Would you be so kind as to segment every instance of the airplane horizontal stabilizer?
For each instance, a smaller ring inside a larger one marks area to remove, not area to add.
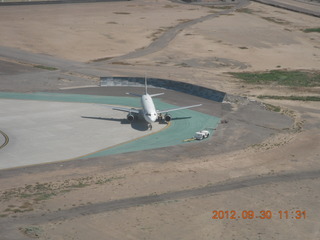
[[[156,94],[150,94],[151,97],[159,96],[165,94],[163,93],[160,93]]]
[[[191,108],[196,107],[202,106],[202,104],[197,104],[199,105],[194,105],[190,106],[180,107],[171,109],[163,110],[159,111],[161,110],[157,110],[157,112],[158,114],[163,113],[165,113],[179,110]]]

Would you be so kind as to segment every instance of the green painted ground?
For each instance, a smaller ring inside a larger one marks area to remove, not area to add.
[[[109,155],[130,152],[159,148],[176,145],[183,144],[185,139],[192,138],[196,131],[202,130],[206,128],[210,131],[212,135],[220,120],[219,118],[208,115],[187,109],[186,110],[176,111],[171,114],[174,120],[171,122],[169,127],[155,134],[151,135],[126,143],[110,148],[102,150],[93,154],[89,154],[85,158]],[[71,102],[90,103],[120,105],[134,107],[140,107],[140,99],[136,97],[121,97],[99,96],[90,95],[72,94],[50,93],[16,93],[0,92],[0,98],[9,99],[29,100],[46,101]],[[177,107],[176,106],[165,103],[158,99],[153,99],[157,108],[160,110]]]

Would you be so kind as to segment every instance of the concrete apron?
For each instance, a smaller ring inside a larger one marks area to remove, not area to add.
[[[173,120],[170,125],[155,123],[151,132],[145,122],[141,121],[129,123],[125,120],[127,113],[113,111],[108,104],[135,107],[139,107],[139,98],[117,97],[71,94],[43,93],[0,93],[0,128],[8,137],[9,143],[0,150],[0,169],[62,161],[79,158],[85,158],[152,149],[183,144],[185,139],[191,138],[195,132],[207,128],[213,133],[213,129],[218,125],[219,118],[211,116],[191,110],[172,112]],[[167,109],[175,106],[154,99],[156,107],[160,109]],[[0,142],[5,143],[5,138],[2,134],[4,140]]]

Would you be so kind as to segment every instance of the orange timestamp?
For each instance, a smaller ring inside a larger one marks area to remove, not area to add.
[[[280,219],[306,219],[307,215],[306,210],[296,210],[292,211],[286,210],[273,211],[269,210],[263,210],[259,211],[247,210],[238,211],[234,210],[215,210],[213,211],[212,212],[212,219],[219,219],[217,220],[225,219],[229,219],[233,220],[240,219],[271,219],[275,218]]]

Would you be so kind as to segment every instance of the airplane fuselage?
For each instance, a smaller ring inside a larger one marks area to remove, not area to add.
[[[151,124],[151,123],[155,122],[158,118],[158,115],[153,101],[151,96],[149,94],[145,94],[141,96],[141,102],[143,114],[144,119]]]
[[[143,115],[144,120],[149,123],[150,129],[152,129],[152,123],[156,122],[159,118],[159,120],[163,120],[166,122],[170,122],[172,118],[170,114],[167,113],[170,112],[191,108],[200,106],[203,104],[200,104],[189,106],[173,108],[165,110],[157,110],[153,101],[152,97],[163,95],[165,93],[148,94],[147,89],[147,80],[145,77],[145,94],[142,95],[133,93],[126,93],[131,95],[140,97],[141,101],[141,107],[143,107],[139,109],[124,107],[114,107],[111,109],[126,112],[128,113],[127,118],[128,121],[134,121],[135,117],[139,117],[139,116]],[[161,114],[165,114],[164,116]]]

